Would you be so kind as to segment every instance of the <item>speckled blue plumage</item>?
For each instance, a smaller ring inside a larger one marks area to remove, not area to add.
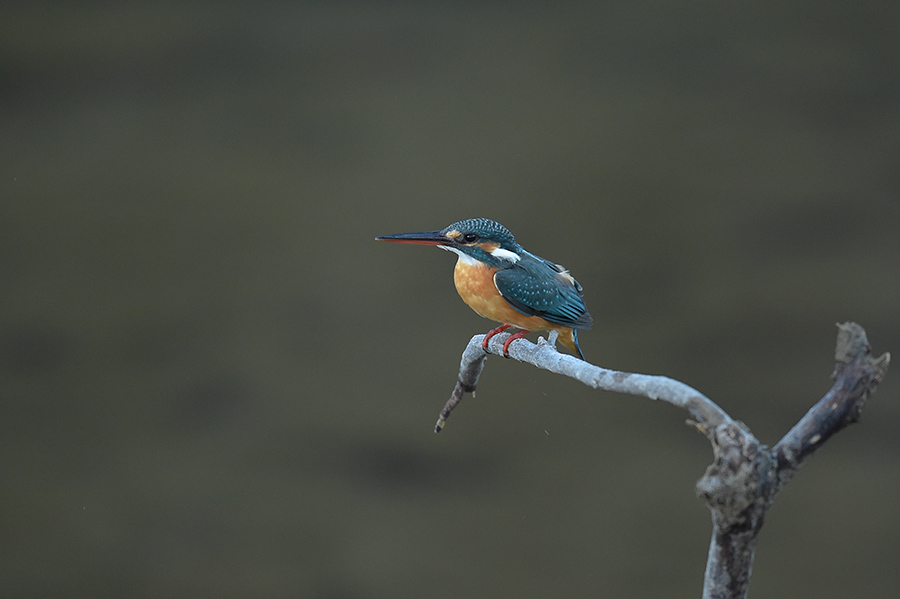
[[[540,316],[551,322],[579,329],[590,329],[593,319],[587,310],[582,297],[582,288],[575,279],[570,280],[562,275],[562,269],[554,264],[523,250],[519,254],[523,257],[514,264],[497,272],[493,278],[500,293],[516,310],[525,315],[535,315]]]

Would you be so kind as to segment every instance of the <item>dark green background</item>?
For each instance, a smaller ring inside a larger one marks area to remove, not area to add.
[[[358,2],[90,3],[32,1],[3,4],[0,37],[0,595],[6,597],[311,597],[327,599],[421,597],[699,597],[710,525],[693,485],[711,459],[707,440],[684,425],[685,413],[643,399],[600,393],[513,361],[489,358],[476,399],[466,398],[439,437],[430,430],[455,381],[459,357],[469,338],[491,326],[463,306],[451,284],[452,256],[427,248],[377,245],[375,235],[441,227],[463,217],[499,219],[529,250],[569,266],[584,286],[596,326],[580,337],[588,360],[611,368],[665,374],[696,386],[772,444],[829,388],[836,322],[853,319],[865,326],[877,353],[900,350],[900,5],[883,2],[393,3]],[[899,587],[900,373],[891,372],[858,424],[827,443],[778,499],[761,537],[750,597],[896,597]]]

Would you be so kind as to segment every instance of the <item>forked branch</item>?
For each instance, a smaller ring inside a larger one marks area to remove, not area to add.
[[[757,539],[767,511],[778,493],[807,458],[830,437],[859,418],[866,400],[885,376],[890,360],[889,353],[873,358],[865,331],[857,323],[839,324],[833,387],[772,449],[762,445],[745,425],[735,420],[710,399],[688,385],[664,376],[647,375],[608,370],[555,351],[555,333],[535,344],[520,339],[509,347],[509,357],[548,371],[574,378],[595,389],[636,395],[664,401],[686,410],[696,428],[705,434],[712,444],[714,460],[697,484],[698,494],[704,498],[712,514],[713,532],[708,555],[703,595],[704,599],[741,599],[746,597]],[[435,426],[435,432],[440,432],[451,412],[467,392],[474,393],[488,354],[482,348],[483,334],[471,339],[463,354],[457,383]],[[488,353],[503,355],[502,347],[508,333],[490,338]]]

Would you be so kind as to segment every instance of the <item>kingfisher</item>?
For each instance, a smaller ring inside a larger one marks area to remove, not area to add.
[[[532,331],[557,331],[561,343],[584,360],[584,355],[578,343],[577,330],[591,328],[593,320],[584,303],[582,287],[564,267],[529,252],[517,243],[512,233],[498,222],[485,218],[472,218],[458,221],[440,230],[378,236],[376,240],[398,243],[435,245],[459,256],[453,273],[455,286],[463,301],[481,316],[502,324],[486,334],[481,346],[487,351],[489,339],[511,327],[520,329],[505,340],[502,353],[507,357],[510,343]]]

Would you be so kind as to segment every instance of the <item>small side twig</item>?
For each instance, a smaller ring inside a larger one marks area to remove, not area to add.
[[[446,420],[452,411],[459,403],[465,393],[471,393],[473,397],[487,357],[482,348],[480,339],[484,339],[482,334],[472,339],[464,352],[461,360],[459,376],[450,398],[442,410],[434,429],[435,434],[441,432]],[[476,350],[475,340],[479,339]]]
[[[889,352],[875,359],[871,354],[871,349],[863,328],[854,323],[840,324],[835,354],[836,364],[832,376],[835,380],[834,385],[824,397],[808,411],[794,427],[771,449],[776,459],[779,474],[784,477],[797,470],[808,457],[835,433],[858,420],[867,399],[885,376],[890,359]]]

